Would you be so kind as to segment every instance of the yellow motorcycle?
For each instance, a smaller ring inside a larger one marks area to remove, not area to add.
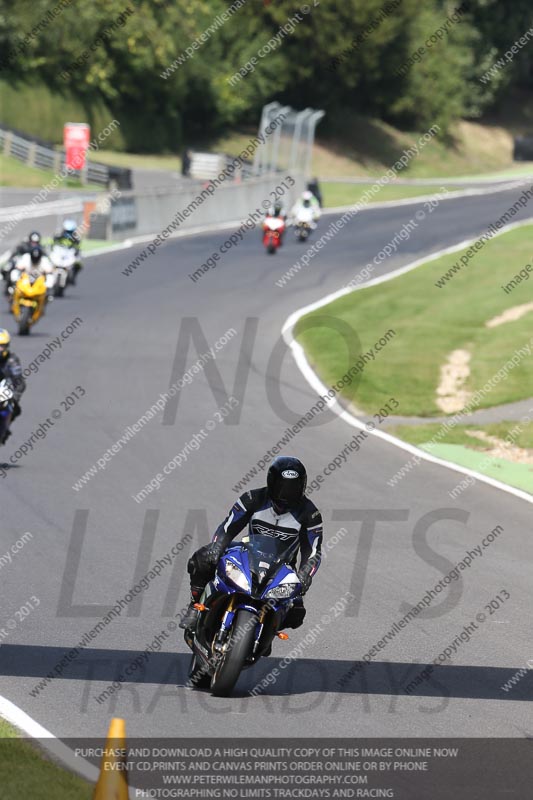
[[[43,314],[46,303],[47,293],[47,286],[45,276],[41,274],[33,274],[23,271],[15,284],[13,295],[13,301],[11,310],[18,325],[18,331],[19,335],[28,335],[32,326],[40,319]]]

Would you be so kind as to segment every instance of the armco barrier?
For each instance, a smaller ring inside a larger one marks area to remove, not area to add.
[[[245,219],[253,210],[262,209],[266,212],[266,203],[272,203],[277,186],[281,202],[289,210],[305,187],[304,175],[291,174],[294,184],[289,190],[283,187],[283,181],[287,185],[286,173],[250,179],[239,184],[223,183],[215,187],[212,194],[202,193],[203,189],[197,187],[177,192],[166,189],[147,189],[142,192],[122,192],[121,197],[111,203],[111,236],[114,240],[123,238],[127,219],[127,234],[131,236],[147,234],[156,234],[163,230],[173,221],[177,223],[172,233],[222,224]],[[189,208],[193,202],[195,207]]]
[[[14,130],[5,127],[0,127],[0,151],[21,161],[27,165],[38,168],[51,170],[57,173],[65,166],[65,151],[55,149],[27,135],[23,135]],[[111,182],[120,188],[131,188],[132,177],[130,169],[102,164],[91,160],[87,160],[86,169],[81,174],[85,182],[109,186]]]

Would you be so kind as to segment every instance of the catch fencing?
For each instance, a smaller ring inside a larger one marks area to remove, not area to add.
[[[281,118],[282,122],[269,137],[265,136],[262,144],[257,150],[254,157],[253,174],[258,175],[274,172],[279,173],[288,169],[291,173],[303,173],[308,179],[311,175],[312,169],[312,158],[316,126],[325,115],[325,111],[308,108],[301,111],[296,110],[289,106],[281,106],[277,101],[263,106],[259,129],[259,134],[264,134],[274,120]]]

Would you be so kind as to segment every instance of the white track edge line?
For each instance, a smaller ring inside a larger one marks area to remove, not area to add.
[[[73,751],[53,734],[42,726],[21,709],[5,697],[0,696],[0,716],[21,731],[31,737],[38,739],[41,747],[70,770],[91,783],[95,783],[99,775],[99,769],[84,759],[75,756]]]
[[[456,251],[463,249],[476,241],[478,236],[458,244],[435,252],[423,258],[418,259],[386,275],[349,289],[345,288],[325,296],[320,300],[298,309],[289,316],[283,325],[281,333],[291,350],[296,364],[311,387],[321,395],[327,394],[330,387],[324,385],[307,360],[304,349],[293,337],[294,327],[301,317],[332,302],[340,297],[352,292],[396,278],[424,264]],[[432,455],[383,431],[374,430],[369,433],[426,461],[437,464],[451,470],[468,476],[520,498],[533,505],[533,495],[470,469]],[[367,429],[364,423],[341,406],[333,397],[328,405],[333,412],[351,426],[360,429]],[[509,224],[496,233],[494,237],[505,233],[513,229],[533,224],[533,218],[527,220]]]

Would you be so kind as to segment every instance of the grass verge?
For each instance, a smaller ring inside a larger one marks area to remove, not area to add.
[[[331,325],[317,325],[301,330],[307,319],[328,316],[347,324],[358,334],[363,352],[369,350],[391,327],[397,334],[366,366],[360,381],[345,388],[344,397],[368,413],[374,413],[387,398],[394,396],[399,403],[397,415],[430,417],[443,414],[436,404],[436,391],[440,378],[440,368],[454,349],[467,349],[471,356],[471,371],[464,388],[471,393],[481,389],[503,366],[517,349],[524,347],[532,338],[532,312],[519,319],[491,328],[485,326],[486,321],[513,307],[530,302],[532,282],[524,280],[508,295],[502,289],[524,266],[532,261],[532,225],[492,238],[441,290],[434,284],[463,254],[458,252],[425,264],[408,273],[384,283],[353,292],[303,318],[296,327],[296,336],[305,349],[312,364],[325,383],[331,385],[340,379],[346,370],[346,342]],[[478,408],[486,408],[533,397],[533,357],[526,356],[480,400]]]
[[[181,174],[181,158],[171,155],[151,155],[130,153],[108,150],[101,150],[93,154],[93,160],[97,162],[113,166],[122,167],[132,169],[136,168],[140,169],[153,170],[174,171]]]
[[[439,434],[438,441],[444,444],[460,445],[479,452],[485,452],[491,449],[490,445],[470,435],[469,432],[480,431],[503,440],[509,435],[513,444],[521,448],[533,450],[533,421],[523,425],[516,421],[504,421],[496,423],[480,425],[475,424],[459,425],[446,431],[444,435],[440,435],[441,427],[440,423],[431,423],[419,425],[400,425],[387,427],[387,432],[417,446],[429,443]]]
[[[20,800],[25,797],[34,800],[91,800],[93,789],[86,782],[42,757],[40,753],[26,741],[22,740],[18,732],[4,720],[0,719],[0,797],[4,800]]]
[[[469,434],[469,432],[483,432],[504,441],[508,441],[515,447],[526,449],[533,455],[533,423],[526,424],[515,421],[503,421],[498,423],[483,425],[468,425],[458,426],[443,433],[441,426],[437,423],[413,426],[403,425],[388,428],[387,432],[413,444],[432,455],[457,464],[498,480],[511,486],[533,494],[533,463],[524,463],[512,457],[504,457],[505,453],[502,449],[495,451],[492,444],[483,442]],[[454,491],[458,497],[471,482],[471,478],[458,479],[458,486]]]
[[[324,207],[329,208],[354,204],[360,201],[364,194],[373,184],[359,184],[337,183],[322,183],[322,188]],[[459,190],[463,187],[450,187],[439,185],[424,186],[394,185],[389,184],[382,187],[378,193],[372,195],[369,203],[392,201],[441,193],[445,189],[450,192]]]
[[[0,154],[0,186],[6,186],[20,188],[41,188],[52,180],[57,175],[53,171],[30,167],[17,159],[6,155]],[[68,177],[63,180],[58,187],[59,190],[64,189],[82,189],[87,192],[96,190],[92,184],[83,186],[77,178]]]
[[[89,253],[103,249],[108,249],[114,247],[118,249],[121,247],[121,242],[114,240],[93,240],[87,239],[82,242],[81,255]]]

